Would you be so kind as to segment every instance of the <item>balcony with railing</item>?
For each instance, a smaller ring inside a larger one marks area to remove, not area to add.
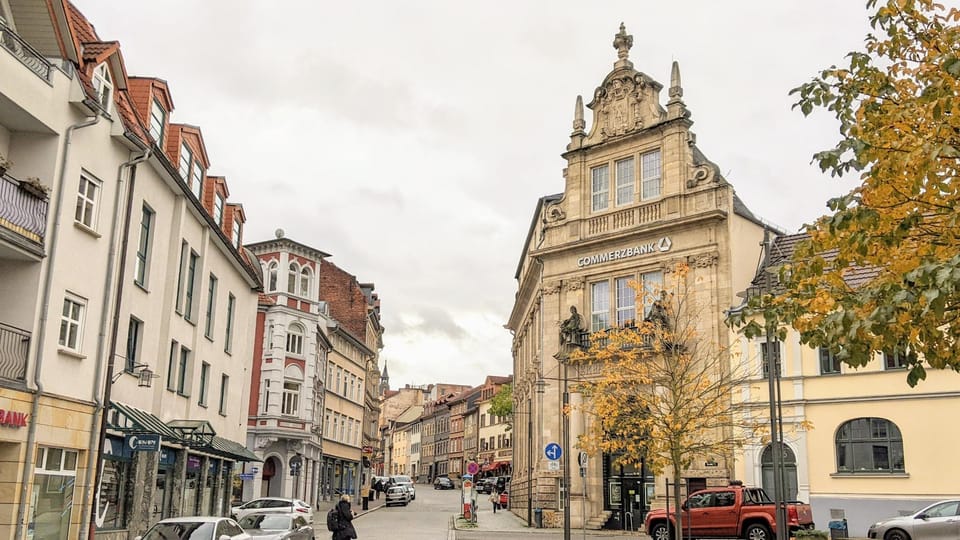
[[[43,188],[28,182],[18,180],[4,173],[0,178],[0,258],[7,258],[12,252],[16,258],[39,258],[44,256],[44,241],[49,200]],[[29,253],[32,257],[24,256]]]
[[[51,80],[52,64],[40,53],[28,44],[15,32],[4,23],[2,18],[0,18],[0,48],[4,49],[14,56],[17,60],[39,77],[48,82]]]
[[[29,332],[15,327],[0,323],[0,379],[19,382],[25,382],[29,345],[31,336]]]

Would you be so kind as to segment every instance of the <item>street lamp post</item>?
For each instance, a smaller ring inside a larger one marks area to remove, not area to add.
[[[570,476],[570,457],[572,454],[572,450],[570,446],[570,431],[569,418],[566,412],[569,405],[569,398],[567,372],[568,365],[564,361],[563,368],[563,387],[561,417],[562,415],[563,452],[562,456],[563,460],[563,474],[564,506],[563,510],[564,520],[563,540],[571,540],[571,525],[570,521],[571,517]]]

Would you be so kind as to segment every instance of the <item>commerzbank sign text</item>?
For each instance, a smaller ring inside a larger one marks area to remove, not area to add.
[[[580,268],[613,261],[656,253],[669,251],[672,246],[672,240],[668,237],[663,237],[658,240],[635,246],[622,249],[585,256],[578,259],[577,263]]]

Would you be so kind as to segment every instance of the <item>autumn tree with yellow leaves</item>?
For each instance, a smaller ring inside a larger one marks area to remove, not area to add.
[[[769,298],[754,298],[752,309],[797,329],[804,344],[827,347],[851,367],[864,366],[880,351],[901,353],[911,363],[907,379],[912,386],[926,377],[925,366],[960,370],[960,227],[960,26],[960,11],[926,0],[867,1],[872,29],[862,50],[849,53],[845,66],[833,66],[793,91],[803,115],[824,109],[839,122],[840,139],[833,148],[815,154],[814,161],[833,176],[859,174],[859,186],[827,203],[831,212],[806,227],[810,240],[797,247],[792,261],[781,266],[780,283],[784,289]],[[875,271],[866,283],[851,285],[850,272]],[[756,326],[746,333],[763,332]]]
[[[655,475],[671,468],[673,482],[679,486],[681,474],[697,460],[721,457],[730,465],[733,452],[744,444],[761,436],[764,422],[733,402],[733,392],[748,383],[749,374],[731,361],[731,349],[713,341],[704,330],[713,317],[696,300],[696,289],[686,265],[679,265],[662,291],[652,292],[657,296],[647,320],[629,328],[615,328],[593,337],[591,345],[570,355],[570,364],[599,364],[599,375],[579,382],[575,388],[584,395],[583,404],[578,406],[590,420],[585,434],[580,437],[579,446],[589,452],[609,454],[617,463],[638,466],[643,458]],[[632,282],[639,299],[650,292]],[[675,508],[680,507],[680,492],[675,490]]]

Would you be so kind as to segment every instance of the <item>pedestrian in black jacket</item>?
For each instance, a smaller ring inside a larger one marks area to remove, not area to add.
[[[343,494],[337,505],[337,510],[339,517],[339,529],[333,533],[332,540],[346,540],[358,538],[357,534],[352,522],[355,515],[351,508],[350,499],[349,495]]]

